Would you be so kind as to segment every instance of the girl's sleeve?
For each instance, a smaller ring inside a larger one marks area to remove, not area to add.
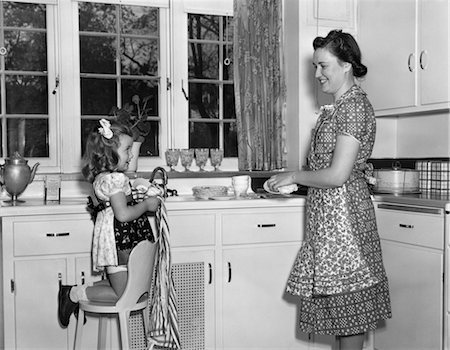
[[[121,173],[111,173],[107,174],[101,179],[96,187],[97,194],[101,199],[108,200],[111,196],[120,192],[124,192],[125,195],[129,195],[131,193],[131,189],[128,178],[125,174]]]
[[[341,107],[337,114],[337,134],[349,135],[355,138],[358,142],[362,142],[365,138],[367,134],[368,130],[368,125],[371,117],[369,107],[364,103],[364,99],[358,98],[352,98],[341,106]]]

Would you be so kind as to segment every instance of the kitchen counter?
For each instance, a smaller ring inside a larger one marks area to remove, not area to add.
[[[167,210],[178,210],[197,209],[201,210],[210,209],[225,209],[230,208],[234,209],[241,208],[278,207],[296,205],[304,206],[305,200],[305,196],[297,195],[275,196],[264,198],[233,199],[223,200],[208,200],[196,199],[190,195],[179,195],[181,196],[168,197],[165,202]],[[87,199],[83,197],[76,198],[64,198],[59,202],[46,202],[41,199],[27,198],[22,202],[16,203],[14,206],[11,202],[0,201],[0,217],[13,216],[55,214],[74,214],[86,212]]]
[[[441,208],[445,209],[446,211],[450,211],[450,194],[443,194],[427,192],[423,192],[418,194],[377,194],[373,195],[374,201],[383,202],[402,204],[408,205],[423,206]]]

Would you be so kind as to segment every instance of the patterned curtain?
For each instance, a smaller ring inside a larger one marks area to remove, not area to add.
[[[234,0],[234,76],[238,141],[239,170],[272,170],[286,167],[285,124],[285,87],[283,47],[282,0]]]

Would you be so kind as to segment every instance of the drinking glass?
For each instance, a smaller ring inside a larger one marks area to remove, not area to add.
[[[194,149],[182,149],[180,150],[181,162],[182,166],[185,168],[185,172],[190,172],[189,168],[191,165],[193,161],[194,157]]]
[[[201,169],[198,171],[205,171],[204,166],[205,166],[208,159],[209,153],[209,149],[205,148],[196,148],[195,151],[195,155],[196,165]]]
[[[210,148],[211,164],[214,167],[214,171],[220,171],[219,168],[223,159],[223,149],[213,148],[211,150]]]
[[[178,149],[167,149],[165,153],[166,161],[166,162],[170,169],[170,171],[176,171],[174,168],[178,163],[180,156],[180,150]]]

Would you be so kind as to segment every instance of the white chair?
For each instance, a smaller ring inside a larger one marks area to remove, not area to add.
[[[105,348],[106,342],[106,328],[107,314],[118,314],[122,349],[129,349],[130,345],[128,321],[131,311],[136,311],[141,310],[143,314],[145,335],[146,337],[148,326],[148,294],[153,275],[154,265],[154,258],[158,244],[151,243],[148,239],[138,243],[131,252],[128,263],[128,271],[127,284],[123,294],[116,303],[105,303],[86,301],[79,302],[79,312],[78,316],[75,343],[75,349],[82,349],[82,336],[84,315],[86,311],[92,314],[96,314],[100,317],[99,328],[99,348]],[[143,297],[147,292],[147,296]]]

